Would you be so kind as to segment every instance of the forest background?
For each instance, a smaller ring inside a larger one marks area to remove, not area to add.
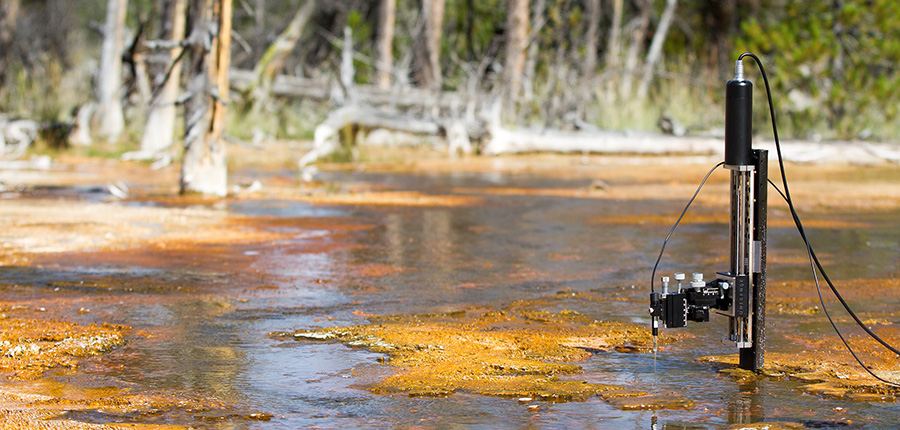
[[[11,118],[30,118],[45,124],[76,124],[78,109],[102,96],[102,48],[110,36],[110,8],[120,7],[124,23],[117,51],[122,57],[121,82],[114,89],[122,104],[125,129],[112,140],[121,148],[134,149],[145,133],[148,112],[172,74],[189,91],[190,67],[177,70],[179,39],[190,38],[198,19],[189,12],[203,4],[227,5],[231,16],[230,70],[246,78],[239,91],[232,91],[225,133],[240,139],[305,139],[347,95],[347,47],[352,47],[351,84],[397,92],[412,87],[438,93],[463,93],[481,100],[503,102],[503,123],[521,127],[655,130],[664,122],[684,125],[682,134],[716,129],[723,123],[724,82],[733,77],[733,63],[740,52],[752,51],[764,59],[771,79],[783,135],[796,138],[896,141],[900,136],[897,118],[900,99],[900,3],[893,0],[842,0],[820,1],[766,0],[340,0],[3,0],[0,12],[0,112]],[[325,98],[277,93],[270,82],[281,73],[330,90]],[[756,133],[768,134],[764,109],[757,109]],[[176,14],[184,15],[187,36],[172,32]],[[183,120],[176,125],[175,137],[185,134]],[[748,64],[748,76],[759,76]]]

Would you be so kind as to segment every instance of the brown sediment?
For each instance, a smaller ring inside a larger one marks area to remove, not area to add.
[[[836,287],[847,300],[879,299],[895,296],[900,290],[900,278],[859,278],[855,279],[838,279],[832,280]],[[818,304],[818,297],[814,281],[787,280],[779,282],[769,282],[767,286],[767,294],[777,300],[797,300],[806,299],[810,303]],[[820,288],[824,290],[830,289],[826,283],[820,279]]]
[[[162,249],[192,247],[202,244],[235,244],[260,242],[274,240],[286,236],[275,232],[246,227],[240,218],[213,209],[190,208],[183,209],[173,208],[134,207],[103,203],[32,200],[18,200],[13,202],[7,201],[0,205],[0,226],[3,230],[4,247],[0,251],[0,265],[18,265],[27,264],[34,254],[43,254],[94,250],[135,248],[141,246],[149,246]]]
[[[110,324],[79,324],[59,320],[60,314],[54,310],[29,306],[0,304],[0,374],[5,376],[6,381],[0,385],[0,429],[161,429],[181,429],[190,428],[168,423],[198,421],[268,421],[273,417],[265,412],[238,410],[227,404],[209,399],[193,398],[167,393],[141,393],[115,386],[91,387],[60,382],[56,377],[73,375],[84,361],[109,352],[125,343],[127,339],[139,339],[153,336],[140,332],[131,335],[131,328]]]
[[[809,428],[802,423],[775,421],[764,421],[764,422],[741,424],[733,424],[726,428],[728,430],[797,430]]]
[[[893,387],[878,381],[869,375],[854,361],[852,362],[833,350],[812,349],[802,353],[766,353],[766,366],[756,373],[737,368],[738,360],[736,355],[700,357],[698,361],[727,366],[718,371],[737,380],[745,381],[761,378],[791,379],[806,383],[799,388],[806,393],[857,401],[873,401],[894,402],[900,395],[900,388]],[[900,375],[900,370],[895,366],[887,366],[883,360],[875,360],[872,368],[875,373],[890,380],[897,380]]]
[[[670,226],[677,220],[678,214],[668,213],[670,214],[656,214],[618,215],[596,216],[587,221],[598,224],[625,225],[647,225]],[[811,219],[803,221],[804,228],[839,229],[854,229],[871,227],[870,223],[856,221]],[[728,224],[729,220],[727,210],[719,210],[719,213],[702,213],[686,214],[679,225],[700,224]],[[788,217],[769,217],[767,224],[769,228],[791,228],[795,225],[793,220]]]
[[[466,194],[483,195],[516,196],[531,196],[554,197],[583,198],[592,198],[602,196],[602,190],[586,188],[526,188],[504,187],[489,187],[485,188],[457,188],[453,189],[454,193]]]
[[[355,271],[358,276],[369,277],[380,277],[394,275],[400,273],[406,272],[412,269],[390,265],[375,263],[367,263],[359,266]]]
[[[364,205],[387,206],[432,207],[446,207],[465,206],[477,204],[481,199],[470,196],[444,195],[430,195],[416,192],[398,191],[369,191],[357,193],[318,194],[294,196],[293,199],[309,202],[315,204],[340,205]]]
[[[771,299],[767,298],[766,305],[767,312],[771,313],[774,312],[779,314],[796,315],[814,315],[819,314],[821,310],[818,304],[806,299],[788,298]]]
[[[78,359],[101,354],[125,342],[124,338],[129,329],[123,326],[106,324],[100,325],[81,325],[69,322],[12,317],[8,315],[10,307],[0,305],[0,348],[0,372],[7,373],[9,379],[33,379],[41,376],[46,370],[58,367],[73,368],[77,367]]]
[[[620,350],[648,352],[652,346],[651,336],[646,328],[622,322],[596,321],[574,310],[548,311],[542,309],[542,304],[572,299],[573,295],[563,293],[534,301],[519,301],[499,309],[474,308],[447,313],[368,317],[372,324],[298,331],[291,333],[273,333],[274,337],[301,340],[338,341],[350,346],[361,347],[389,356],[382,362],[393,369],[392,375],[364,387],[376,393],[418,396],[444,396],[460,391],[491,396],[526,397],[555,401],[581,400],[594,396],[601,396],[624,409],[690,408],[693,404],[676,396],[656,399],[644,392],[624,390],[620,386],[577,380],[582,368],[576,364],[601,351]],[[660,339],[664,343],[673,342],[677,337],[667,336]]]
[[[803,352],[766,352],[766,366],[758,375],[732,367],[725,368],[721,371],[739,379],[752,379],[760,377],[786,378],[807,382],[801,389],[808,393],[851,400],[868,401],[893,401],[900,396],[900,389],[883,383],[867,373],[847,351],[845,346],[837,336],[832,333],[822,312],[815,287],[811,281],[771,282],[768,287],[767,307],[772,314],[802,315],[806,318],[814,318],[826,332],[785,331],[778,334]],[[878,344],[860,331],[855,329],[843,334],[856,353],[875,374],[890,381],[900,381],[900,368],[895,354]],[[835,281],[844,297],[851,301],[876,300],[895,296],[900,286],[900,278],[884,279],[852,279]],[[898,313],[891,309],[872,312],[866,312],[857,314],[863,323],[889,344],[896,345],[900,342],[900,328],[893,323]],[[735,366],[737,362],[736,356],[712,356],[699,359],[706,362]],[[855,322],[842,312],[832,316],[839,327],[850,327]]]
[[[166,394],[136,394],[127,389],[110,386],[95,388],[89,388],[48,380],[41,380],[32,382],[0,386],[0,429],[65,429],[116,430],[121,429],[158,430],[171,430],[192,428],[165,422],[192,420],[211,421],[270,421],[274,416],[254,411],[238,411],[221,402],[182,397]]]

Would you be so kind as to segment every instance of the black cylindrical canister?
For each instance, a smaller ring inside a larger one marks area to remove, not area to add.
[[[726,83],[726,109],[725,132],[725,166],[744,166],[753,165],[752,153],[752,84],[749,80],[731,80]]]

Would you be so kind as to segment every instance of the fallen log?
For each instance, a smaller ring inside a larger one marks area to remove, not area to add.
[[[40,129],[40,125],[37,121],[26,119],[10,119],[4,115],[0,115],[0,155],[10,154],[14,157],[19,157],[23,155],[28,147],[32,144],[37,137]]]
[[[410,87],[386,89],[382,89],[372,85],[357,85],[353,87],[356,92],[356,99],[360,104],[372,106],[392,106],[400,108],[417,107],[430,107],[434,106],[444,109],[456,109],[466,106],[466,99],[462,94],[454,92],[442,92],[436,95],[432,90]],[[332,95],[332,85],[327,82],[293,76],[279,75],[273,79],[270,92],[278,96],[301,97],[320,100],[330,99]],[[253,71],[233,69],[229,72],[231,88],[240,93],[246,93],[251,86],[256,76]]]
[[[434,135],[442,133],[442,126],[435,121],[424,119],[419,119],[394,111],[350,105],[340,108],[331,113],[322,124],[318,125],[314,132],[314,148],[300,159],[299,166],[303,168],[319,159],[336,151],[339,147],[340,131],[349,126],[373,128],[381,128],[417,134]]]
[[[705,154],[712,155],[725,153],[723,138],[691,136],[680,137],[669,135],[645,132],[599,131],[566,132],[555,130],[513,130],[492,125],[489,130],[489,139],[482,152],[488,155],[535,152],[648,154],[652,155],[675,154]],[[785,161],[800,163],[844,163],[866,165],[900,162],[900,145],[889,143],[846,142],[782,141],[782,155]],[[777,154],[774,141],[755,139],[754,148],[769,150],[772,161]]]
[[[578,131],[511,129],[499,125],[496,119],[479,123],[465,123],[461,121],[419,118],[397,111],[353,105],[338,109],[316,128],[314,148],[300,159],[299,166],[303,168],[339,149],[340,131],[349,126],[396,131],[422,135],[440,136],[446,138],[451,152],[471,153],[474,149],[468,138],[473,136],[482,141],[481,154],[492,155],[540,152],[614,154],[638,154],[661,155],[669,154],[720,155],[725,151],[722,137],[678,136],[646,132],[600,130],[595,128]],[[787,141],[782,143],[782,153],[785,160],[800,163],[829,163],[878,164],[900,162],[900,145],[892,143]],[[770,150],[770,157],[775,157],[774,142],[757,139],[753,147]]]
[[[648,132],[592,131],[568,132],[553,130],[512,129],[491,125],[488,132],[489,139],[482,152],[488,155],[535,152],[584,153],[629,153],[652,154],[686,153],[697,154],[714,154],[722,151],[723,144],[721,139],[706,137],[678,137]]]

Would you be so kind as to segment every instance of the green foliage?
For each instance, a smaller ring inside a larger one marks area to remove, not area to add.
[[[59,60],[45,55],[40,60],[34,67],[26,68],[19,64],[13,65],[11,72],[11,82],[2,90],[0,101],[0,111],[16,116],[51,122],[66,120],[75,106],[84,101],[85,95],[89,90],[90,81],[80,82],[81,78],[90,79],[74,70],[66,70]]]
[[[768,64],[774,92],[792,95],[791,102],[784,98],[779,107],[782,118],[787,118],[794,134],[810,134],[826,126],[832,138],[854,138],[865,130],[896,138],[896,131],[885,127],[897,120],[897,111],[900,100],[900,28],[900,4],[894,0],[846,0],[839,3],[795,1],[787,2],[780,14],[767,14],[765,18],[750,19],[743,27],[741,48],[760,54]]]
[[[351,30],[354,43],[354,51],[367,58],[373,58],[373,51],[371,45],[367,43],[360,43],[373,38],[372,23],[366,20],[360,11],[354,10],[349,13],[347,19],[347,25]],[[356,84],[364,84],[371,83],[374,78],[375,71],[374,67],[370,67],[368,62],[365,62],[358,57],[353,59],[355,73],[354,77]]]
[[[294,100],[274,99],[265,108],[256,113],[251,112],[247,109],[242,110],[238,107],[229,110],[229,116],[225,133],[250,142],[259,133],[278,139],[298,140],[303,139],[312,139],[315,126],[323,121],[332,107],[327,103],[311,100]]]
[[[471,61],[480,61],[492,48],[496,32],[503,29],[505,23],[508,0],[480,0],[470,1],[473,8],[469,10],[469,0],[447,0],[445,4],[445,28],[449,30],[445,39],[443,54],[452,55],[460,59]],[[466,27],[471,13],[472,29]],[[468,39],[471,32],[471,40]]]

